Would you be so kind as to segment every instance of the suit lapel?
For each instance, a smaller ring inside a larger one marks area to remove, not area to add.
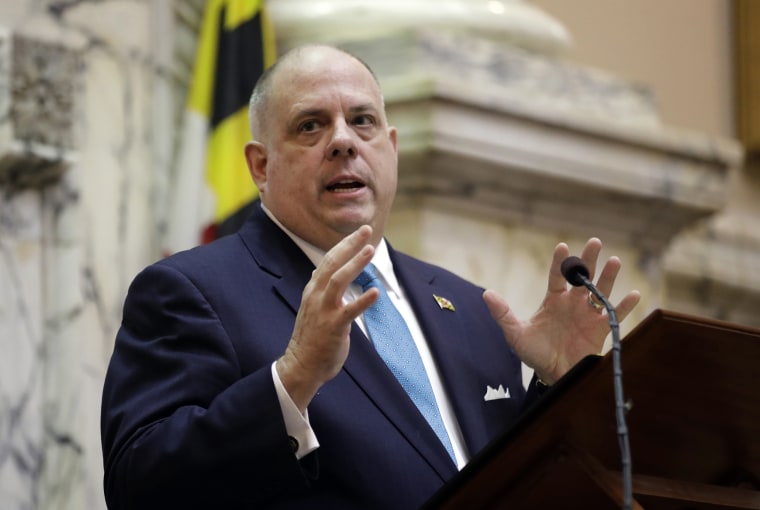
[[[278,227],[263,211],[260,207],[256,207],[250,218],[239,231],[240,236],[257,265],[265,272],[271,274],[274,278],[273,288],[296,314],[299,307],[303,290],[314,268],[312,263],[283,230]]]
[[[352,325],[350,352],[343,369],[397,429],[439,475],[444,480],[448,479],[456,472],[456,468],[443,445],[411,399],[358,326]]]
[[[435,361],[446,392],[455,414],[466,444],[471,453],[479,451],[490,438],[484,422],[481,418],[483,402],[479,395],[473,395],[462,382],[471,380],[482,371],[478,359],[478,347],[472,344],[471,334],[464,330],[464,323],[460,314],[467,313],[468,308],[457,302],[453,289],[441,286],[436,282],[435,272],[426,266],[411,268],[404,259],[391,251],[395,272],[415,313]],[[451,310],[437,301],[436,296],[450,301],[456,310]]]

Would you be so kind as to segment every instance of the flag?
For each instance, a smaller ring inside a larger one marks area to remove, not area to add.
[[[207,0],[198,41],[192,79],[189,90],[170,196],[170,203],[164,247],[165,254],[170,254],[211,240],[236,228],[246,215],[246,209],[259,196],[248,172],[243,151],[244,146],[251,138],[248,120],[248,103],[253,86],[265,68],[272,64],[276,57],[273,32],[265,11],[265,0]],[[235,221],[234,227],[224,227]]]

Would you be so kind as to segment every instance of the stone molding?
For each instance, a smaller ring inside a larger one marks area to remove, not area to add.
[[[461,34],[421,31],[389,44],[355,41],[342,45],[372,65],[383,84],[390,121],[399,128],[400,150],[399,203],[421,204],[494,217],[519,225],[601,236],[642,247],[642,251],[660,255],[677,234],[700,219],[720,211],[725,204],[729,173],[741,163],[742,151],[737,142],[661,126],[650,90],[592,69],[583,68],[556,57],[542,55]]]
[[[727,321],[760,327],[760,318],[757,312],[760,307],[760,261],[757,255],[760,251],[760,238],[753,234],[733,232],[725,225],[727,218],[722,215],[696,225],[680,236],[669,250],[663,261],[663,273],[667,282],[668,303],[672,306],[696,315],[707,316]]]
[[[565,27],[557,20],[539,8],[523,0],[448,0],[444,2],[437,0],[334,0],[327,2],[316,2],[312,0],[270,0],[268,6],[276,28],[275,33],[282,34],[280,48],[285,49],[307,42],[327,41],[334,43],[339,41],[374,40],[408,30],[415,30],[423,26],[438,31],[442,30],[476,34],[481,37],[544,53],[559,54],[570,48],[571,38]]]

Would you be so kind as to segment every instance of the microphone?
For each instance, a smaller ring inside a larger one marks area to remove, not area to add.
[[[585,285],[590,275],[589,270],[580,258],[576,256],[569,256],[561,263],[561,271],[563,275],[570,284],[577,287]]]
[[[621,453],[623,492],[623,510],[630,510],[632,503],[632,489],[631,458],[625,414],[629,410],[630,406],[626,404],[623,395],[621,357],[621,343],[619,333],[619,325],[615,310],[606,298],[589,279],[590,273],[583,261],[578,256],[569,256],[561,264],[561,273],[570,284],[577,287],[585,286],[589,291],[606,309],[610,328],[612,333],[613,353],[613,368],[616,417],[619,446]]]

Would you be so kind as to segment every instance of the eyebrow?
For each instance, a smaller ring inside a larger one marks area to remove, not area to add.
[[[325,114],[329,109],[318,107],[313,108],[308,108],[297,111],[294,117],[295,118],[314,116],[319,116]],[[378,108],[370,103],[364,103],[349,108],[349,113],[353,114],[369,112],[377,112]]]
[[[326,109],[322,108],[308,108],[306,109],[297,110],[292,118],[296,119],[304,117],[319,116],[323,115]]]
[[[354,114],[356,113],[375,112],[379,111],[377,107],[370,103],[366,103],[349,108],[349,112]]]

